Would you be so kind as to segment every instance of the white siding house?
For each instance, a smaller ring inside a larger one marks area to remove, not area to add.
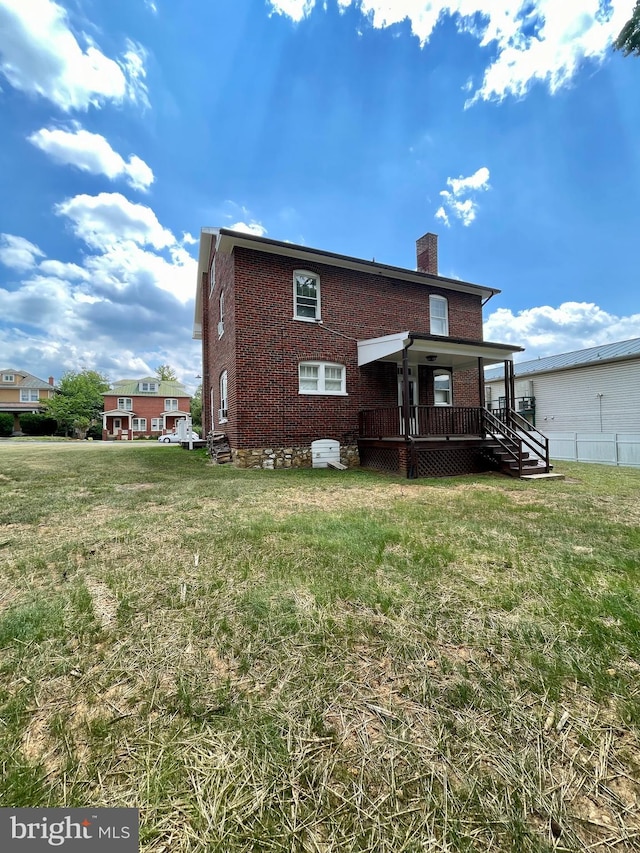
[[[549,437],[551,458],[640,466],[640,338],[514,364],[517,409],[534,422],[537,428]],[[505,392],[502,368],[490,368],[485,373],[487,407],[497,409]]]

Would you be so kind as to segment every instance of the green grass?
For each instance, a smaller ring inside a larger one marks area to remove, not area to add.
[[[424,851],[633,851],[640,843],[640,470],[559,464],[564,481],[525,483],[493,475],[408,482],[360,471],[243,471],[209,464],[203,453],[141,444],[124,448],[61,445],[0,448],[0,763],[0,805],[139,806],[143,851],[238,851],[416,853]]]

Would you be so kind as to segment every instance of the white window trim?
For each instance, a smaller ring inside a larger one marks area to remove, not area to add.
[[[346,389],[346,366],[338,363],[315,361],[305,361],[299,363],[298,368],[299,395],[326,396],[348,396]],[[300,373],[302,367],[318,367],[318,390],[305,390],[300,387],[301,379]],[[340,368],[342,372],[341,381],[342,389],[339,391],[325,389],[325,368]]]
[[[219,298],[219,320],[217,328],[218,336],[219,340],[223,336],[224,332],[224,290],[221,290]]]
[[[293,319],[305,322],[314,323],[321,321],[321,293],[320,276],[316,273],[306,270],[298,269],[293,272],[293,308],[294,312]],[[315,279],[317,288],[316,313],[315,317],[307,317],[298,315],[298,311],[297,276],[304,276]]]
[[[20,389],[20,402],[39,402],[39,392],[35,389]]]
[[[453,405],[453,384],[451,372],[444,370],[439,370],[434,373],[433,378],[434,386],[433,390],[434,396],[434,406],[449,407]],[[448,376],[449,381],[449,385],[447,390],[449,399],[445,402],[439,401],[436,400],[436,388],[435,384],[437,376]]]
[[[177,398],[165,398],[164,403],[164,410],[168,412],[179,411],[179,402]],[[175,406],[171,405],[168,404],[172,404],[175,403]]]
[[[209,295],[211,296],[215,287],[215,271],[217,250],[214,254],[211,264],[209,272],[209,285],[210,283]]]
[[[3,384],[4,382],[9,383],[15,383],[15,374],[3,374],[2,378]]]
[[[220,406],[218,413],[218,423],[222,424],[228,422],[228,373],[226,369],[220,373],[219,382]]]
[[[124,397],[120,398],[119,396],[117,405],[118,409],[129,412],[133,411],[132,404],[132,398]],[[121,401],[123,401],[123,405],[121,405]]]
[[[133,432],[146,432],[147,428],[147,418],[132,418],[132,425],[131,427]]]
[[[163,427],[163,418],[151,418],[151,432],[162,431]]]
[[[445,337],[449,337],[449,325],[448,300],[444,297],[434,294],[429,294],[429,301],[430,323],[430,334]],[[436,304],[444,306],[444,317],[437,316],[434,310]],[[445,331],[434,331],[434,325],[444,323]]]

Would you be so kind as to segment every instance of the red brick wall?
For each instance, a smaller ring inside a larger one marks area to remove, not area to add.
[[[216,260],[216,286],[211,299],[202,300],[208,306],[209,342],[205,349],[206,388],[213,387],[215,410],[219,407],[219,374],[226,367],[229,378],[229,422],[221,428],[228,433],[232,447],[257,447],[305,444],[319,438],[334,438],[343,443],[354,443],[358,432],[358,412],[361,408],[397,405],[396,364],[376,363],[357,368],[357,340],[382,336],[406,330],[429,333],[429,293],[440,294],[448,299],[450,337],[482,341],[482,313],[480,297],[321,264],[304,263],[285,257],[236,247],[232,256]],[[347,397],[298,394],[298,365],[300,361],[328,361],[346,365]],[[293,319],[293,271],[303,268],[320,275],[323,325]],[[454,373],[454,402],[459,405],[479,405],[477,371],[471,371],[475,379]],[[225,287],[225,333],[219,342],[216,330],[219,288]]]
[[[218,411],[220,407],[220,375],[226,368],[228,376],[228,398],[236,400],[236,313],[233,256],[219,252],[216,258],[216,284],[211,291],[208,275],[204,275],[202,301],[204,308],[203,329],[203,430],[206,434],[211,428],[227,432],[234,447],[237,446],[231,438],[236,436],[237,422],[237,406],[231,407],[227,424],[220,425],[218,421]],[[218,338],[219,300],[221,291],[224,291],[224,334]],[[209,262],[210,266],[215,250],[214,241]],[[213,390],[213,407],[211,406],[212,394]]]

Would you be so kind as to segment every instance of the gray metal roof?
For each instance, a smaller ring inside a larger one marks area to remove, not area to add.
[[[514,375],[518,377],[600,363],[640,357],[640,338],[635,338],[630,340],[597,346],[579,350],[517,363],[514,363]],[[485,370],[485,381],[490,381],[502,379],[504,375],[504,367],[495,367]]]

